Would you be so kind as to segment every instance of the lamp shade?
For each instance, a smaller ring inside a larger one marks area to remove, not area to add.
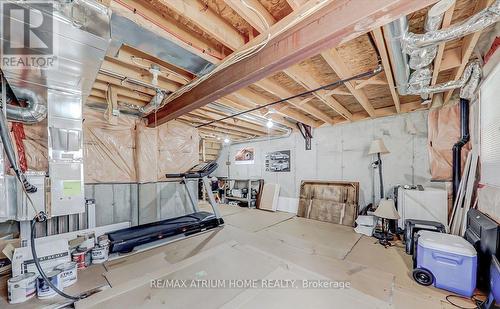
[[[395,205],[394,200],[390,199],[382,199],[379,204],[379,205],[376,210],[375,209],[374,215],[381,218],[390,219],[400,219],[400,216],[395,207]]]
[[[373,141],[372,142],[372,143],[369,150],[369,154],[375,154],[379,153],[381,154],[385,154],[389,153],[389,151],[386,147],[382,139],[377,139]]]

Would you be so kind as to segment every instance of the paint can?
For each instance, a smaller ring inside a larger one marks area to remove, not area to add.
[[[28,272],[11,278],[7,281],[8,289],[8,299],[9,303],[14,304],[21,303],[26,301],[31,298],[36,294],[36,290],[37,278],[36,274],[32,272]]]
[[[37,279],[37,295],[39,299],[45,299],[53,297],[58,293],[50,287],[48,283],[43,279],[40,275]],[[60,274],[61,274],[61,270],[55,270],[50,272],[46,273],[46,275],[49,280],[57,289],[62,290]]]
[[[98,245],[92,249],[92,263],[99,264],[103,263],[108,260],[108,258],[109,246],[100,246]]]
[[[76,263],[77,265],[77,269],[85,269],[87,265],[86,266],[85,260],[86,250],[78,249],[72,252],[72,261]]]
[[[67,262],[57,266],[55,269],[61,271],[60,277],[61,279],[61,284],[63,288],[70,286],[75,283],[76,283],[77,279],[77,263],[75,262]]]
[[[91,249],[95,246],[95,234],[92,232],[88,232],[90,233],[86,233],[78,235],[78,237],[83,237],[84,240],[83,241],[79,246],[79,247]]]
[[[110,241],[107,235],[105,234],[103,235],[102,235],[97,238],[98,240],[98,245],[102,247],[109,246],[110,242]]]

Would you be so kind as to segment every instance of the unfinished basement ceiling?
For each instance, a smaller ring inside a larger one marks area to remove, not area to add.
[[[150,31],[188,50],[193,56],[216,65],[235,50],[255,40],[264,27],[262,18],[271,25],[292,14],[308,1],[302,0],[246,0],[261,16],[256,15],[239,0],[193,0],[188,3],[180,0],[100,0],[114,12],[135,22],[146,31]],[[400,96],[390,90],[395,81],[383,71],[375,76],[350,82],[350,89],[343,85],[333,89],[319,92],[285,102],[268,109],[263,109],[250,113],[254,120],[237,118],[211,124],[199,130],[202,137],[213,139],[228,136],[235,140],[251,138],[266,135],[281,135],[285,133],[284,126],[295,130],[297,121],[313,127],[363,119],[390,115],[397,113],[397,105],[404,112],[428,108],[418,96]],[[378,42],[375,46],[370,39],[373,33],[365,33],[332,49],[327,49],[284,70],[271,74],[266,78],[217,100],[217,109],[211,104],[186,113],[176,119],[194,126],[293,95],[374,69],[378,65],[377,51],[386,46]],[[148,53],[145,47],[121,45],[117,53],[106,57],[87,103],[108,106],[113,98],[108,94],[114,91],[118,108],[134,112],[149,103],[155,94],[156,86],[167,93],[172,93],[195,78],[198,72],[190,72],[174,61],[169,62]],[[444,81],[459,79],[470,58],[480,33],[476,33],[463,38],[446,43],[434,61],[435,71],[431,85]],[[457,0],[455,6],[446,13],[443,26],[459,23],[490,4],[491,0],[479,1]],[[428,7],[408,15],[411,32],[422,33]],[[261,124],[267,119],[272,119],[274,123],[281,125],[269,129]],[[151,70],[152,65],[160,69],[155,86]],[[443,93],[445,103],[451,98],[452,92]],[[344,116],[339,115],[339,108],[344,111]]]

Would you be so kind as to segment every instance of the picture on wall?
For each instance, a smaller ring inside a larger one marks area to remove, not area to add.
[[[284,151],[279,151],[268,153],[266,154],[265,161],[266,167],[266,171],[271,172],[290,172],[290,161],[291,163],[290,156],[290,150],[282,150]]]
[[[240,149],[236,154],[234,160],[235,160],[235,164],[254,164],[255,155],[255,151],[253,147],[245,147],[247,148]]]

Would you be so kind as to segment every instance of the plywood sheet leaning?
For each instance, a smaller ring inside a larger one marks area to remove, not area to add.
[[[260,209],[272,211],[276,211],[278,204],[279,194],[280,188],[279,184],[267,183],[265,183],[263,188],[262,195],[260,199],[259,208]]]
[[[357,217],[359,194],[359,182],[316,181],[303,181],[301,185],[298,211],[297,215],[301,217],[350,226],[354,226],[354,223]]]

